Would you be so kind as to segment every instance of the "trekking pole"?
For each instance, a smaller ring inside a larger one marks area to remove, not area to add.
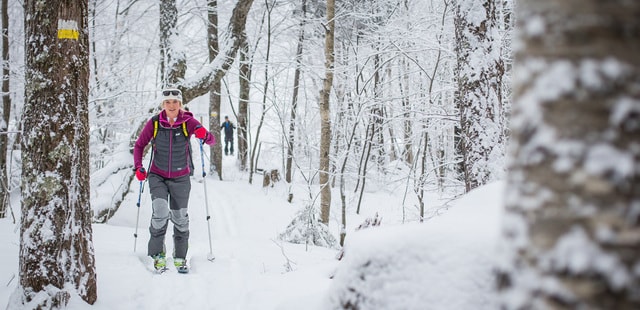
[[[139,218],[141,200],[141,196],[143,189],[143,181],[140,181],[140,187],[137,204],[137,212],[135,229],[134,236],[134,254],[136,251],[137,239],[138,233],[137,235]]]
[[[204,153],[203,149],[204,139],[200,139],[201,163],[202,161],[202,171],[204,190],[205,197],[206,217],[208,229],[208,235],[209,245],[210,251],[207,258],[209,261],[213,261],[216,257],[213,255],[212,246],[211,234],[210,221],[209,223],[210,218],[208,202],[208,199],[206,183],[206,172],[204,162]]]
[[[137,212],[135,229],[134,234],[134,254],[136,250],[137,240],[138,235],[137,233],[138,229],[139,217],[141,201],[141,196],[143,192],[144,188],[144,182],[146,182],[146,178],[144,181],[140,181],[140,186],[138,198],[137,203]],[[150,162],[149,161],[148,167],[146,171],[150,170],[151,163],[153,160],[153,150],[152,150]]]

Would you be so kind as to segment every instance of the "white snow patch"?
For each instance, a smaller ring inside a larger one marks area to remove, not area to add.
[[[525,19],[524,32],[526,35],[535,37],[536,36],[540,36],[546,33],[546,28],[544,20],[545,19],[538,15],[536,16],[530,16],[529,18]]]
[[[542,258],[540,263],[544,268],[552,270],[565,270],[576,275],[595,271],[608,280],[609,283],[615,288],[621,288],[629,283],[630,280],[626,266],[615,256],[604,252],[593,240],[592,241],[583,229],[579,227],[573,227],[563,236],[559,239],[553,249]]]
[[[633,155],[628,152],[622,151],[617,149],[611,145],[607,144],[599,144],[595,145],[592,145],[588,150],[587,156],[584,164],[586,171],[594,175],[601,175],[613,172],[617,178],[624,178],[631,177],[635,172],[635,165]]]

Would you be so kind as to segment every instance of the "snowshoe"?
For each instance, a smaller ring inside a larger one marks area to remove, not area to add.
[[[189,268],[187,265],[186,259],[182,258],[174,258],[174,265],[179,273],[187,273],[189,272]]]

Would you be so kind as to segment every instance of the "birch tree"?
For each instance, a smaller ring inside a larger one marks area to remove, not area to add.
[[[23,117],[22,160],[22,212],[19,263],[20,275],[19,285],[12,297],[12,304],[34,309],[49,308],[62,308],[67,304],[72,294],[76,294],[89,304],[93,304],[97,297],[94,251],[92,241],[91,210],[89,200],[89,156],[88,93],[89,73],[88,0],[70,0],[48,1],[46,6],[39,1],[27,0],[25,4],[26,52],[26,74],[25,105]]]
[[[333,80],[334,58],[335,11],[335,0],[327,0],[326,15],[327,24],[325,26],[325,77],[323,81],[323,88],[320,93],[320,100],[319,105],[320,109],[321,131],[319,167],[319,177],[321,196],[321,206],[320,221],[328,226],[331,204],[330,167],[331,134],[330,111],[330,97]]]
[[[637,53],[640,49],[640,3],[633,1],[576,1],[539,0],[519,2],[516,11],[518,32],[514,82],[515,103],[512,124],[512,146],[506,198],[507,212],[502,234],[506,245],[499,279],[505,309],[640,309],[640,301],[640,181],[640,60]]]

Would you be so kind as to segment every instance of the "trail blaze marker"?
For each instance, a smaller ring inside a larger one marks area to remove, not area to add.
[[[76,21],[70,20],[58,20],[58,34],[57,32],[58,39],[67,39],[78,40],[79,36],[78,25]]]

